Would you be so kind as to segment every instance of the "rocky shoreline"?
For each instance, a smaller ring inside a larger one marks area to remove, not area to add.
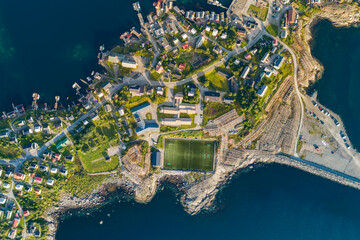
[[[64,193],[58,205],[54,206],[45,214],[45,218],[48,222],[49,229],[47,239],[54,239],[58,225],[58,221],[61,216],[70,210],[78,209],[83,211],[99,206],[104,203],[109,195],[117,191],[121,191],[133,197],[138,202],[146,203],[152,200],[162,182],[170,182],[176,185],[179,190],[183,193],[181,200],[185,210],[190,214],[194,215],[205,209],[209,209],[213,205],[217,194],[225,184],[229,182],[239,170],[247,168],[259,163],[266,164],[275,163],[290,166],[354,188],[360,189],[360,182],[355,181],[305,163],[287,157],[265,153],[260,154],[251,150],[246,150],[239,164],[235,166],[229,166],[221,165],[217,167],[215,172],[201,181],[189,184],[184,180],[184,173],[177,172],[165,171],[158,175],[153,175],[146,179],[138,185],[127,178],[113,173],[99,188],[94,190],[91,194],[84,198],[73,197],[68,194]],[[300,83],[304,86],[309,86],[309,81],[315,81],[319,79],[324,70],[322,64],[311,55],[310,46],[312,39],[313,41],[312,30],[313,26],[319,21],[323,19],[329,19],[335,27],[347,27],[357,25],[360,21],[360,13],[355,6],[351,5],[328,4],[322,9],[323,11],[314,15],[306,24],[304,37],[302,42],[304,49],[311,57],[312,64],[314,63],[312,71],[308,72],[299,70],[299,75]]]
[[[321,12],[315,13],[306,23],[304,27],[304,32],[302,35],[301,30],[296,33],[302,41],[300,43],[302,50],[306,52],[307,57],[311,59],[305,59],[311,62],[312,66],[312,69],[306,69],[305,64],[301,62],[302,58],[300,58],[300,65],[303,65],[303,68],[299,68],[298,78],[300,83],[304,86],[308,86],[313,83],[320,79],[323,73],[324,68],[321,62],[312,55],[311,50],[311,45],[314,40],[313,37],[313,29],[316,24],[320,21],[325,20],[329,20],[333,26],[338,28],[343,27],[348,27],[357,26],[360,22],[360,14],[359,7],[352,5],[347,4],[343,4],[329,3],[323,7]],[[305,67],[306,71],[303,71]]]
[[[103,183],[99,188],[93,191],[90,195],[85,198],[80,198],[72,197],[67,194],[63,195],[58,205],[51,208],[46,214],[46,219],[49,223],[49,233],[46,239],[55,239],[59,218],[70,211],[75,209],[83,211],[97,207],[105,203],[108,196],[112,193],[119,191],[132,197],[138,202],[142,203],[146,203],[152,200],[155,195],[158,188],[163,182],[168,182],[173,183],[182,194],[181,201],[185,211],[192,215],[198,214],[200,212],[211,208],[216,198],[217,193],[222,189],[225,184],[229,183],[232,179],[239,171],[253,166],[257,164],[269,164],[274,163],[293,167],[347,186],[360,189],[360,182],[354,181],[305,163],[297,161],[285,156],[273,155],[266,153],[260,154],[256,151],[248,150],[244,155],[240,164],[235,167],[230,167],[227,169],[221,169],[222,175],[215,174],[196,184],[186,184],[182,176],[164,174],[161,178],[156,178],[154,185],[150,186],[139,187],[125,178],[112,178]]]

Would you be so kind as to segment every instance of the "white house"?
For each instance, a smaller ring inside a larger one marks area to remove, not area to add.
[[[52,179],[48,179],[46,182],[47,185],[52,186],[53,186],[54,182],[54,180]]]
[[[134,61],[128,60],[123,60],[121,64],[122,64],[122,67],[129,68],[133,68],[133,69],[137,68],[138,64]]]
[[[244,79],[245,79],[250,71],[250,67],[248,66],[247,65],[241,74],[241,76],[240,77]]]
[[[6,198],[2,198],[4,197],[0,198],[0,204],[5,204],[6,202]]]
[[[264,85],[258,90],[257,94],[259,97],[263,97],[265,94],[268,88],[266,85]]]
[[[15,187],[16,190],[21,191],[23,189],[23,185],[21,184],[17,184]]]
[[[216,29],[214,29],[212,33],[212,36],[215,36],[213,37],[217,36],[217,35],[219,31]]]

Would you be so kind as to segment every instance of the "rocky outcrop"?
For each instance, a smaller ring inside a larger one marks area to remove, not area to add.
[[[360,21],[360,16],[359,7],[355,5],[345,4],[329,4],[325,5],[321,12],[315,15],[317,16],[314,17],[330,20],[335,27],[349,27],[347,26],[357,25]]]
[[[325,5],[321,10],[321,11],[313,15],[310,19],[304,18],[304,20],[300,20],[298,30],[296,33],[295,40],[293,46],[294,50],[298,53],[299,59],[299,68],[298,77],[299,81],[303,86],[307,87],[310,83],[315,81],[320,78],[324,70],[322,64],[316,59],[312,56],[310,48],[311,43],[313,39],[312,30],[313,26],[321,20],[326,19],[332,22],[335,27],[347,27],[351,26],[356,25],[360,22],[360,14],[359,7],[354,5],[348,4],[339,4],[331,3]]]

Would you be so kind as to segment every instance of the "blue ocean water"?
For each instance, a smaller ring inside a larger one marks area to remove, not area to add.
[[[360,99],[359,95],[360,83],[360,46],[359,42],[360,38],[360,28],[356,27],[344,28],[334,28],[329,21],[324,20],[318,23],[314,29],[314,41],[312,45],[312,53],[324,66],[325,70],[321,79],[317,81],[314,87],[318,92],[318,100],[323,104],[341,116],[350,139],[356,149],[360,149]]]
[[[31,104],[31,96],[34,91],[41,95],[40,103],[54,104],[54,95],[60,95],[63,102],[68,97],[75,97],[75,92],[71,87],[75,81],[81,83],[79,79],[88,77],[92,70],[100,70],[97,64],[97,55],[100,45],[104,44],[108,48],[121,43],[119,36],[133,26],[138,26],[138,19],[132,7],[132,1],[122,0],[108,0],[98,1],[78,0],[74,1],[66,0],[58,0],[48,1],[44,0],[28,1],[14,1],[2,0],[0,5],[0,80],[2,84],[0,90],[0,111],[11,109],[11,103],[19,104],[23,103],[27,105]],[[152,5],[152,0],[142,0],[144,14],[148,13]]]
[[[11,103],[30,105],[32,101],[31,97],[33,92],[39,93],[41,97],[39,103],[54,104],[54,96],[59,95],[65,107],[75,99],[75,92],[71,87],[75,81],[81,84],[80,78],[85,79],[94,70],[102,70],[97,64],[97,55],[100,45],[104,44],[107,49],[122,42],[120,35],[134,26],[139,27],[138,17],[132,7],[134,1],[124,0],[78,0],[74,1],[66,0],[55,0],[17,1],[1,0],[0,5],[0,80],[2,84],[0,90],[0,111],[12,109]],[[210,9],[220,11],[218,7],[208,5],[205,0],[179,0],[178,4],[183,8],[192,9]],[[153,0],[139,0],[144,18],[153,9]],[[224,5],[229,5],[231,0],[223,0]],[[69,97],[70,102],[64,101]]]
[[[226,186],[218,196],[214,211],[191,216],[186,213],[179,202],[179,197],[167,188],[156,195],[154,199],[148,204],[140,204],[133,201],[127,202],[121,202],[115,201],[93,212],[90,216],[74,214],[61,221],[57,235],[57,240],[74,239],[140,239],[145,240],[173,239],[177,240],[190,239],[211,239],[294,240],[345,240],[358,239],[360,234],[360,209],[359,205],[360,197],[360,191],[327,180],[289,167],[273,164],[244,173],[241,173]],[[103,221],[102,226],[99,221]]]

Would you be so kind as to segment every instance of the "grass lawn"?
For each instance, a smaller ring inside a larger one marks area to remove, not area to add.
[[[265,21],[267,17],[269,3],[268,5],[267,3],[267,7],[264,7],[261,9],[258,7],[252,4],[251,4],[248,10],[248,14],[251,15],[252,15],[258,18],[262,21]]]
[[[94,162],[92,162],[92,168],[97,170],[98,172],[102,172],[111,171],[117,168],[119,164],[119,157],[116,155],[115,155],[111,157],[109,161],[105,161],[105,159],[102,159],[98,161]]]
[[[13,159],[21,156],[22,151],[15,145],[11,144],[7,141],[4,141],[4,140],[0,142],[0,158],[5,159]]]
[[[35,142],[39,145],[39,147],[43,146],[43,145],[54,137],[54,135],[50,134],[46,134],[42,132],[38,133],[35,133],[23,136],[20,137],[19,140],[21,146],[23,147],[32,143]]]
[[[214,141],[193,140],[177,139],[165,139],[165,147],[164,168],[167,169],[185,170],[204,171],[213,171],[214,149]]]
[[[266,28],[266,29],[272,36],[277,37],[278,35],[278,27],[275,25],[268,25]]]
[[[209,120],[214,119],[227,112],[231,110],[232,108],[228,105],[223,104],[216,102],[207,102],[203,112],[203,125],[206,125]]]
[[[228,90],[228,83],[226,78],[222,76],[219,75],[216,71],[216,69],[205,75],[206,79],[209,80],[210,84],[209,88],[213,88],[214,90],[218,90],[223,92],[227,92]]]
[[[78,154],[83,165],[86,171],[91,173],[107,171],[114,170],[117,166],[113,164],[113,160],[107,162],[103,159],[107,154],[107,149],[112,146],[117,146],[119,142],[115,125],[107,120],[101,120],[95,125],[92,123],[87,126],[83,131],[73,136],[73,141],[76,147]]]
[[[150,71],[150,76],[151,80],[155,81],[159,81],[162,75],[158,73],[153,69]]]
[[[150,113],[146,113],[146,119],[148,120],[152,120],[152,114]]]

